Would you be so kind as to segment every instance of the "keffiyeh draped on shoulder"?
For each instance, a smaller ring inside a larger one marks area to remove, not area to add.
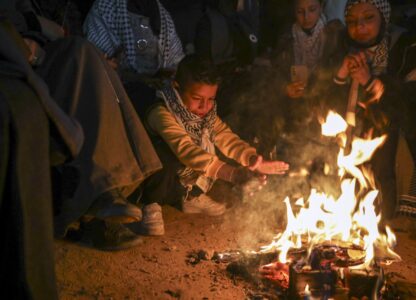
[[[127,6],[127,0],[97,0],[94,4],[89,13],[84,24],[84,31],[86,32],[87,38],[105,53],[111,57],[120,50],[124,51],[128,65],[139,73],[142,71],[138,63],[137,42],[134,36]],[[158,37],[159,50],[158,57],[158,69],[176,69],[177,65],[184,55],[180,40],[176,33],[175,26],[171,17],[159,0],[155,0],[158,5],[160,16],[160,33]]]
[[[294,56],[296,65],[306,65],[311,72],[313,72],[317,66],[322,56],[324,45],[324,38],[325,40],[324,30],[326,23],[326,18],[322,15],[315,26],[312,30],[310,34],[304,31],[299,24],[295,23],[292,27],[292,34],[294,41]]]

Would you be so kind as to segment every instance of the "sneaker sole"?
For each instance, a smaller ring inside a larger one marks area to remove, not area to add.
[[[140,233],[147,236],[161,236],[165,234],[165,228],[163,227],[147,227],[143,225],[142,225],[140,229]]]
[[[165,234],[165,232],[164,228],[160,229],[148,229],[144,231],[146,231],[146,235],[151,236],[161,236]]]

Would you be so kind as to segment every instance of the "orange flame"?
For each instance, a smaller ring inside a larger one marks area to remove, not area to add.
[[[364,139],[354,137],[351,146],[351,152],[346,156],[344,148],[340,148],[337,161],[340,179],[341,194],[337,199],[313,189],[311,190],[306,207],[303,199],[298,199],[295,204],[301,207],[296,216],[293,211],[288,196],[284,200],[287,210],[287,225],[285,231],[277,235],[270,244],[261,248],[262,253],[275,249],[279,251],[279,262],[287,263],[287,254],[290,249],[298,249],[302,247],[302,239],[308,246],[309,253],[315,245],[328,241],[344,242],[358,246],[365,250],[364,265],[358,267],[367,267],[373,262],[376,248],[385,248],[392,260],[400,260],[400,256],[395,253],[392,249],[395,243],[395,237],[390,228],[386,228],[386,235],[379,232],[378,227],[381,216],[376,214],[374,205],[378,192],[375,188],[373,176],[370,170],[363,168],[362,164],[370,160],[373,154],[386,141],[386,136]],[[347,124],[338,114],[330,112],[326,120],[322,125],[322,131],[323,135],[343,137],[344,132],[347,128]],[[357,197],[356,192],[357,182],[360,191]],[[349,178],[345,177],[350,174]]]

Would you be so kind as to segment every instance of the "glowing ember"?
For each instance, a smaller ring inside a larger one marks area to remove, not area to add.
[[[364,139],[353,137],[350,154],[345,155],[345,141],[339,152],[337,162],[339,171],[341,194],[337,199],[331,196],[312,189],[305,205],[304,199],[298,199],[295,204],[300,208],[296,216],[293,211],[288,197],[284,200],[287,210],[287,226],[284,232],[277,235],[271,244],[263,247],[260,251],[265,252],[272,250],[279,250],[279,260],[282,264],[287,262],[289,249],[307,248],[309,256],[314,247],[327,243],[351,249],[348,253],[352,258],[357,255],[361,255],[364,263],[356,267],[359,268],[368,267],[374,260],[376,251],[385,253],[384,258],[388,257],[392,260],[400,260],[399,256],[391,249],[395,244],[395,237],[390,228],[386,227],[386,234],[380,233],[377,227],[382,216],[376,214],[374,205],[378,192],[375,188],[374,180],[371,171],[363,167],[363,163],[369,161],[376,150],[384,143],[386,136]],[[347,129],[347,124],[337,113],[329,112],[326,122],[322,126],[322,134],[343,138]]]

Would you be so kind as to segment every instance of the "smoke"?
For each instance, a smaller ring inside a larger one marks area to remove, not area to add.
[[[227,80],[218,97],[221,117],[238,135],[257,148],[259,153],[267,159],[276,159],[288,162],[291,168],[289,174],[282,176],[269,176],[269,182],[265,189],[258,193],[254,197],[244,196],[241,205],[235,208],[226,221],[232,222],[245,232],[238,237],[242,247],[253,249],[254,245],[269,243],[274,236],[286,226],[286,208],[283,200],[288,196],[292,203],[301,197],[307,200],[311,187],[334,196],[339,195],[339,179],[337,175],[336,158],[338,151],[338,147],[334,140],[322,136],[319,119],[323,120],[326,116],[328,109],[337,99],[331,99],[332,95],[329,82],[332,78],[332,72],[320,72],[319,79],[320,84],[312,83],[307,87],[304,99],[290,99],[284,95],[285,81],[277,71],[269,67],[254,67],[248,72],[240,73],[232,80]]]

